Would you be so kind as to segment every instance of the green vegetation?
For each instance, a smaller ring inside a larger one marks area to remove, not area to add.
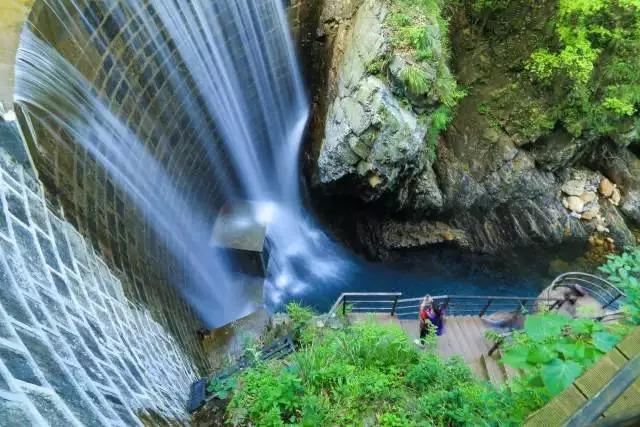
[[[541,406],[554,396],[561,392],[603,355],[612,349],[630,330],[632,326],[626,322],[614,323],[602,323],[587,317],[575,319],[551,313],[541,313],[526,317],[524,330],[515,332],[503,346],[503,362],[514,368],[523,370],[523,375],[510,384],[511,391],[516,394],[524,390],[529,391],[537,400],[537,406]],[[623,308],[629,315],[633,323],[640,325],[640,249],[634,248],[622,254],[609,256],[608,262],[599,268],[607,274],[610,281],[618,286],[628,295],[623,302]]]
[[[631,318],[635,324],[640,324],[640,249],[636,248],[629,250],[622,254],[608,256],[608,262],[601,267],[599,270],[608,275],[608,280],[620,288],[628,296],[623,302],[623,309]]]
[[[619,133],[625,133],[638,125],[634,118],[640,98],[640,75],[637,71],[640,65],[640,0],[559,0],[555,20],[555,29],[558,46],[554,48],[544,48],[534,51],[526,68],[540,84],[553,88],[560,101],[554,112],[554,118],[562,122],[567,130],[576,136],[588,131],[601,135],[614,136]],[[485,0],[480,3],[493,3]]]
[[[271,426],[294,425],[306,426],[329,425],[357,425],[368,424],[381,426],[517,425],[530,409],[528,393],[514,395],[506,390],[497,390],[475,379],[467,366],[459,359],[443,360],[431,352],[420,351],[409,340],[405,333],[397,326],[368,323],[348,327],[341,330],[315,330],[302,345],[301,350],[284,361],[258,365],[240,376],[237,389],[228,408],[229,422],[242,425]]]
[[[542,313],[526,317],[524,330],[513,333],[504,347],[503,363],[523,371],[523,375],[511,383],[510,387],[514,393],[519,393],[523,390],[527,390],[535,396],[537,406],[541,406],[554,396],[561,392],[603,355],[612,349],[629,330],[625,325],[617,324],[607,325],[587,317],[573,319],[566,316],[550,313]]]
[[[427,154],[431,162],[435,161],[436,157],[437,147],[439,135],[448,128],[453,119],[451,108],[444,105],[442,105],[435,110],[429,117],[429,125],[427,135],[428,140],[427,149]]]
[[[419,95],[423,95],[427,93],[430,88],[428,78],[425,71],[418,67],[414,66],[408,66],[402,70],[401,77],[404,83],[409,89],[413,94]]]
[[[473,4],[474,10],[478,12],[494,12],[505,9],[510,4],[511,0],[475,0]]]
[[[399,77],[405,87],[405,91],[411,105],[416,98],[427,97],[437,101],[438,105],[427,108],[423,114],[428,127],[427,151],[430,158],[434,160],[439,135],[446,129],[452,120],[454,111],[460,99],[466,96],[466,91],[460,88],[447,65],[451,55],[448,40],[449,24],[445,16],[444,6],[449,3],[444,0],[391,0],[391,10],[385,22],[391,33],[393,54],[399,54],[407,64],[399,73]],[[386,59],[375,61],[369,65],[368,71],[373,74],[379,74],[390,62]]]
[[[503,362],[522,371],[521,376],[498,388],[476,379],[461,359],[444,360],[431,351],[422,351],[411,343],[403,330],[394,325],[380,325],[372,322],[347,326],[341,329],[317,328],[312,323],[314,312],[298,304],[288,304],[287,310],[297,332],[299,351],[280,361],[260,362],[257,356],[255,365],[237,377],[209,385],[210,389],[225,399],[234,388],[227,412],[227,421],[234,425],[278,426],[357,425],[404,426],[521,425],[525,417],[545,404],[569,385],[603,355],[614,347],[629,330],[628,324],[602,323],[586,317],[575,319],[552,313],[540,313],[527,317],[523,330],[515,332],[503,345]],[[640,322],[640,283],[640,248],[621,255],[612,256],[601,269],[630,296],[625,303],[636,322]],[[429,336],[427,348],[433,348],[436,336]],[[498,339],[497,335],[489,333],[489,338]]]

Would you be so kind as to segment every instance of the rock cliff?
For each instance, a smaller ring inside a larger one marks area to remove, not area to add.
[[[316,43],[322,45],[325,68],[318,71],[324,84],[317,86],[315,120],[312,131],[312,185],[319,196],[357,202],[358,213],[347,203],[341,216],[350,218],[343,223],[355,230],[355,239],[374,257],[384,257],[389,250],[421,247],[445,243],[480,252],[495,252],[523,246],[588,240],[592,235],[613,239],[618,248],[636,242],[632,230],[640,223],[640,161],[634,153],[635,132],[616,128],[604,134],[586,128],[579,133],[555,112],[565,96],[558,88],[539,85],[532,79],[528,65],[539,48],[555,44],[553,19],[558,2],[512,0],[491,11],[481,10],[474,1],[432,3],[442,6],[422,13],[398,0],[325,0],[316,33]]]

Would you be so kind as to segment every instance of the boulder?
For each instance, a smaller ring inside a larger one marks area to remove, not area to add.
[[[614,188],[610,198],[611,203],[615,206],[617,206],[620,204],[621,198],[621,194],[619,188],[615,187]]]
[[[597,199],[597,195],[596,193],[591,191],[588,191],[581,194],[580,197],[585,204],[590,203],[596,200]]]
[[[592,220],[596,218],[597,218],[600,213],[600,211],[599,206],[594,206],[588,210],[583,213],[582,212],[581,218],[588,221]]]
[[[574,196],[570,196],[566,198],[566,207],[571,211],[577,213],[582,213],[584,210],[584,202],[580,197]]]
[[[600,182],[598,190],[601,195],[607,198],[611,197],[613,194],[615,187],[615,186],[610,180],[606,178],[602,178]]]
[[[379,77],[367,73],[367,66],[389,50],[389,40],[384,28],[384,20],[387,14],[386,2],[379,0],[365,0],[354,16],[351,29],[345,37],[345,49],[341,63],[337,70],[337,95],[328,107],[324,135],[318,158],[315,185],[323,187],[332,193],[348,194],[367,202],[382,201],[392,210],[400,210],[410,206],[419,211],[437,211],[443,206],[443,200],[427,152],[425,141],[427,128],[416,112],[406,106],[392,91],[399,89],[390,86]]]
[[[581,196],[585,191],[586,180],[574,179],[568,181],[564,184],[561,189],[563,193],[569,196]]]

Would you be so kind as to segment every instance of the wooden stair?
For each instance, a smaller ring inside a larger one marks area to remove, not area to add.
[[[444,358],[459,356],[470,366],[478,378],[489,381],[496,386],[503,384],[506,380],[518,375],[518,371],[499,363],[500,352],[496,352],[493,356],[487,356],[492,344],[485,337],[485,332],[489,329],[478,316],[446,316],[443,335],[437,338],[437,353]],[[409,337],[414,340],[419,338],[419,321],[415,319],[402,319],[383,313],[351,313],[347,316],[351,322],[360,322],[371,319],[380,324],[399,324]]]

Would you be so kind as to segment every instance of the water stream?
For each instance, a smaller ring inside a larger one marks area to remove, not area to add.
[[[329,237],[306,211],[301,198],[299,162],[301,142],[309,112],[309,108],[281,0],[154,1],[151,9],[141,0],[122,0],[110,14],[123,29],[129,16],[137,16],[145,47],[159,57],[173,98],[171,104],[189,111],[189,127],[206,130],[212,122],[216,132],[197,132],[193,140],[178,142],[197,145],[208,159],[210,176],[198,176],[185,187],[194,190],[186,195],[184,182],[176,182],[173,172],[117,112],[109,101],[110,94],[101,94],[74,65],[38,35],[38,27],[24,30],[17,59],[15,101],[39,121],[62,146],[69,137],[90,154],[125,192],[186,272],[180,291],[209,326],[221,325],[249,313],[255,308],[243,298],[226,258],[209,246],[212,224],[217,212],[212,201],[198,195],[203,181],[220,187],[219,197],[230,203],[243,199],[259,202],[253,216],[267,226],[271,257],[265,288],[267,299],[273,307],[289,300],[304,300],[324,309],[342,290],[405,291],[410,294],[435,293],[514,293],[533,295],[540,289],[541,279],[525,273],[499,281],[494,274],[473,274],[465,260],[441,251],[418,256],[414,261],[389,267],[363,261]],[[45,0],[49,8],[60,21],[82,56],[88,35],[95,32],[98,19],[85,0]],[[118,68],[131,92],[136,90],[137,72],[117,62],[113,66]],[[174,136],[159,125],[153,136],[163,142]],[[167,34],[179,55],[175,54],[158,34]],[[107,42],[96,36],[92,42],[106,46]],[[203,108],[196,108],[197,99],[202,100]],[[83,26],[74,17],[81,14]],[[177,166],[188,168],[188,162]]]

